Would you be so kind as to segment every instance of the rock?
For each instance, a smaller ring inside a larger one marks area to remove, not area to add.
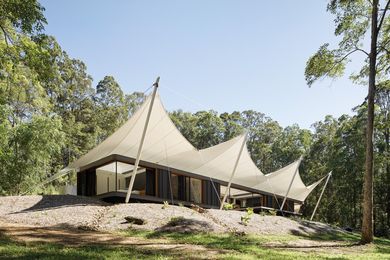
[[[237,231],[237,230],[232,233],[236,236],[241,236],[239,237],[244,236],[245,236],[248,234],[244,231]]]
[[[81,225],[77,227],[79,230],[88,231],[98,231],[98,228],[94,226],[86,225]]]
[[[207,211],[207,210],[197,205],[193,204],[191,204],[191,209],[192,209],[200,213],[206,213]]]
[[[353,229],[349,227],[345,227],[344,230],[348,232],[353,232]]]
[[[143,219],[129,216],[126,216],[124,219],[129,223],[137,225],[143,225],[147,223],[147,221]]]
[[[166,225],[162,226],[155,230],[158,232],[167,232],[188,233],[213,232],[213,227],[206,221],[202,221],[195,219],[189,218],[185,218],[181,216],[177,217],[173,217]]]

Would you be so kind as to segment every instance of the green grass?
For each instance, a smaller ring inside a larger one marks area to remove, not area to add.
[[[30,243],[26,243],[14,241],[8,237],[0,234],[0,259],[24,259],[28,260],[33,259],[78,259],[154,259],[168,259],[172,258],[165,252],[157,250],[141,250],[131,246],[123,247],[119,247],[98,245],[94,245],[75,247],[52,243],[40,243],[36,242]]]
[[[121,234],[128,236],[135,236],[147,238],[164,238],[176,243],[181,243],[201,245],[213,249],[225,250],[230,251],[222,257],[224,258],[241,259],[251,259],[255,258],[270,259],[296,259],[300,258],[315,259],[390,259],[390,240],[380,238],[376,238],[372,246],[369,246],[362,251],[359,247],[355,253],[353,248],[357,246],[360,240],[360,235],[355,233],[318,234],[310,236],[285,235],[281,236],[271,235],[249,235],[239,236],[232,234],[216,234],[206,233],[190,234],[144,231],[135,230],[131,229]],[[321,241],[339,241],[343,248],[352,248],[346,252],[334,253],[327,253],[326,249],[321,252],[302,252],[295,248],[288,246],[288,242],[300,240],[301,239]],[[279,245],[276,247],[270,247],[265,244],[273,242]]]
[[[221,254],[216,254],[214,258],[227,259],[342,259],[390,259],[390,240],[377,238],[372,246],[366,247],[362,250],[354,252],[353,249],[360,237],[356,234],[338,234],[337,236],[321,235],[309,237],[304,237],[291,235],[283,236],[261,236],[249,235],[239,236],[232,234],[211,234],[205,233],[195,234],[163,233],[148,231],[130,230],[119,234],[123,236],[136,237],[147,239],[152,239],[156,238],[173,243],[201,245],[213,250],[220,250]],[[27,243],[14,241],[9,237],[0,234],[0,259],[112,259],[174,259],[181,258],[200,257],[201,255],[192,255],[184,250],[177,250],[174,252],[170,250],[161,250],[157,248],[143,248],[132,246],[91,245],[83,246],[68,246],[52,243]],[[339,253],[335,253],[325,250],[321,252],[303,252],[293,248],[283,249],[289,241],[297,241],[304,238],[320,241],[336,240],[342,242],[349,251]],[[272,242],[278,242],[278,247],[270,247],[264,244]]]

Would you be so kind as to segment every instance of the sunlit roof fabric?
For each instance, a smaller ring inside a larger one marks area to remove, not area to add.
[[[202,150],[197,150],[180,132],[173,123],[165,109],[158,94],[156,94],[141,156],[141,160],[167,167],[197,174],[217,180],[228,182],[230,178],[236,160],[246,136],[241,135],[225,142]],[[66,168],[77,169],[113,154],[117,154],[132,158],[136,157],[137,152],[151,100],[150,95],[138,110],[127,122],[108,138],[85,155]],[[257,190],[275,194],[284,197],[295,172],[299,166],[299,160],[275,172],[265,175],[261,172],[252,160],[245,143],[232,183]],[[318,185],[321,180],[306,187],[297,172],[289,193],[287,197],[300,201],[304,201],[311,191]]]

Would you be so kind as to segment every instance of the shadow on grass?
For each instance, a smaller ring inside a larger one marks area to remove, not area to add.
[[[61,244],[55,243],[29,242],[28,243],[14,240],[0,232],[0,259],[71,259],[107,259],[105,258],[120,259],[163,258],[190,257],[177,250],[171,250],[152,248],[141,248],[131,245],[121,246],[99,245],[66,246]]]
[[[190,218],[178,217],[173,217],[175,218],[171,218],[169,222],[155,230],[157,232],[166,232],[187,233],[198,233],[202,232],[204,233],[213,231],[213,227],[212,226],[209,222]]]
[[[340,241],[351,242],[356,243],[360,241],[360,237],[358,234],[354,233],[344,232],[338,231],[330,232],[332,231],[325,232],[319,231],[321,232],[312,232],[308,233],[305,229],[300,227],[300,230],[289,230],[292,235],[311,240],[322,241]]]
[[[315,228],[318,227],[316,223],[312,223],[306,221],[301,223],[305,226],[299,227],[299,230],[290,230],[290,233],[295,236],[300,237],[304,239],[323,242],[329,241],[336,242],[341,242],[333,245],[326,245],[328,244],[306,247],[309,248],[318,248],[322,247],[326,248],[330,248],[334,247],[339,248],[345,248],[352,247],[361,246],[365,245],[361,243],[361,234],[357,233],[350,232],[335,228],[331,229],[327,228]],[[374,252],[382,254],[390,254],[390,240],[385,238],[374,238],[373,246]],[[302,248],[294,246],[293,248]]]

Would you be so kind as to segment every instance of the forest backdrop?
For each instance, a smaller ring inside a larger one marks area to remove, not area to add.
[[[31,187],[47,178],[94,147],[112,133],[128,119],[145,98],[145,93],[139,92],[126,94],[112,76],[105,76],[95,87],[83,61],[69,57],[53,37],[44,33],[45,19],[42,6],[34,0],[2,0],[0,7],[0,195],[15,195],[25,193],[56,192],[62,184],[76,181],[74,173],[63,177],[42,188],[29,191]],[[255,163],[265,173],[273,171],[304,156],[300,171],[303,181],[308,185],[333,170],[331,178],[316,216],[317,220],[358,229],[361,225],[362,209],[362,196],[365,150],[365,129],[367,105],[364,101],[353,108],[353,115],[343,115],[338,118],[327,116],[321,121],[313,123],[311,130],[294,125],[283,128],[279,123],[260,112],[251,110],[228,113],[219,113],[215,111],[202,111],[191,113],[179,110],[170,112],[171,118],[182,133],[194,146],[200,149],[220,143],[238,135],[245,129],[249,130],[248,148]],[[389,134],[390,90],[385,88],[377,92],[375,109],[374,136],[374,227],[376,235],[390,236],[390,149]],[[321,185],[308,198],[302,210],[303,216],[310,216],[320,192]],[[134,89],[142,90],[146,87],[134,86]]]

